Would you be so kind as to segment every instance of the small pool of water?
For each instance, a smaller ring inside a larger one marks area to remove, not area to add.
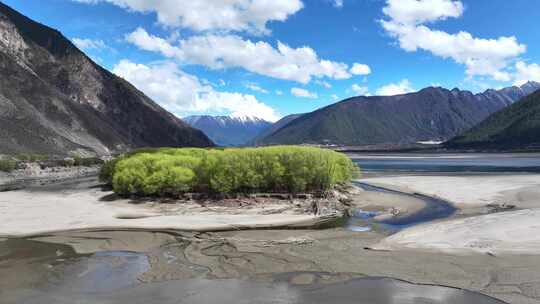
[[[455,213],[457,209],[444,200],[423,195],[417,194],[410,194],[371,185],[359,182],[354,182],[354,185],[361,188],[366,191],[380,192],[403,196],[413,197],[424,201],[426,206],[418,212],[402,217],[398,217],[382,221],[377,221],[373,219],[382,213],[376,212],[370,212],[359,209],[355,210],[352,217],[347,222],[346,227],[353,231],[360,232],[372,230],[374,228],[389,230],[391,232],[395,232],[408,227],[435,220],[449,217]]]

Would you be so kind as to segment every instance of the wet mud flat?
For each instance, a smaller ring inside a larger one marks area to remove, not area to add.
[[[0,297],[3,303],[199,303],[502,303],[535,303],[540,279],[540,266],[526,266],[539,257],[527,256],[492,257],[480,255],[461,256],[416,252],[375,252],[363,248],[383,237],[375,232],[356,233],[342,228],[316,231],[309,230],[243,231],[220,233],[192,233],[113,231],[68,233],[36,237],[29,239],[0,239]]]

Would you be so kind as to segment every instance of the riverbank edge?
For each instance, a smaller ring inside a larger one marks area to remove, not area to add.
[[[0,231],[0,239],[18,239],[16,238],[29,239],[53,235],[61,233],[80,233],[103,232],[119,231],[136,232],[166,233],[173,234],[177,234],[189,232],[200,233],[237,231],[248,230],[315,230],[331,228],[340,226],[342,222],[346,221],[347,216],[343,215],[326,215],[324,216],[313,216],[310,218],[304,218],[273,223],[247,224],[226,224],[211,226],[195,228],[169,227],[165,226],[147,227],[138,227],[134,225],[122,226],[100,226],[72,229],[43,230],[38,232],[31,233],[11,234],[2,234]]]
[[[21,229],[21,232],[14,233],[11,231],[7,233],[0,232],[0,237],[5,238],[30,237],[63,232],[78,231],[101,231],[124,230],[152,231],[207,232],[233,231],[240,230],[299,229],[320,229],[342,227],[350,217],[354,209],[359,208],[352,203],[336,199],[336,203],[340,205],[334,212],[322,214],[284,215],[279,218],[278,214],[260,215],[255,215],[253,219],[246,221],[246,216],[240,215],[235,218],[235,215],[216,216],[212,219],[213,215],[209,215],[208,225],[200,224],[199,215],[194,215],[191,222],[186,224],[182,223],[171,225],[170,219],[163,224],[132,221],[128,223],[109,225],[103,225],[99,224],[95,225],[90,224],[71,229],[69,227],[57,229],[42,229],[34,232],[24,232],[25,229]],[[139,218],[142,219],[161,216],[162,215],[146,215]],[[62,181],[55,183],[48,183],[47,186],[61,185]],[[186,220],[190,218],[190,214],[178,218]],[[423,210],[421,209],[406,215],[411,216]],[[350,187],[353,189],[359,188],[352,183]],[[71,179],[72,183],[76,183],[78,179]],[[346,194],[353,196],[355,191]],[[335,194],[343,196],[345,192]],[[20,190],[8,191],[14,193]],[[396,205],[400,204],[396,199]],[[240,205],[239,209],[243,209]],[[132,219],[139,219],[135,217]]]

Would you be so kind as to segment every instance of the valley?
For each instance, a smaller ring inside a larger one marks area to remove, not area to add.
[[[160,1],[102,0],[30,1],[0,0],[0,304],[234,303],[443,304],[540,304],[540,70],[534,30],[528,23],[539,10],[533,3],[459,0],[309,1],[301,0]],[[432,25],[466,14],[467,18],[433,30]]]

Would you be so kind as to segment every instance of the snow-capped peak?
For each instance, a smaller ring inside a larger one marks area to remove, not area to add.
[[[234,113],[228,116],[233,119],[244,123],[249,122],[253,122],[266,121],[263,119],[252,115],[248,115],[239,113]]]

